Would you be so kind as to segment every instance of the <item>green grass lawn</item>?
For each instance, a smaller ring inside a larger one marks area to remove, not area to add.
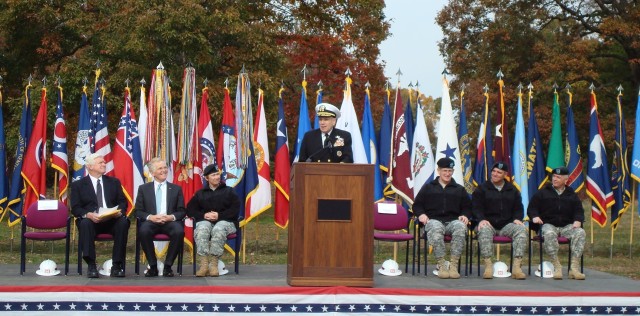
[[[591,231],[592,223],[589,219],[584,225],[587,232],[587,243],[584,255],[585,267],[592,269],[624,276],[640,280],[640,271],[637,267],[637,260],[640,256],[640,221],[636,212],[634,222],[633,246],[629,248],[631,213],[623,214],[619,227],[615,232],[615,238],[612,251],[613,255],[610,259],[611,241],[611,230],[608,225],[602,228],[596,224],[593,228],[593,245],[591,241]],[[244,228],[245,248],[241,256],[242,264],[286,264],[288,231],[275,225],[273,221],[273,214],[270,209],[247,224]],[[20,251],[20,224],[10,229],[4,222],[0,227],[0,264],[18,264]],[[37,264],[46,259],[52,259],[57,262],[60,267],[64,261],[64,241],[48,242],[27,242],[27,262]],[[379,265],[385,260],[393,257],[394,247],[391,243],[381,242],[374,242],[374,262]],[[132,222],[127,250],[127,264],[132,264],[134,260],[135,248],[135,223]],[[102,262],[110,256],[111,250],[111,242],[97,243],[98,262]],[[405,259],[404,243],[397,245],[397,260],[403,270]],[[72,242],[70,265],[75,266],[77,256],[76,249],[77,241]],[[501,261],[509,261],[509,246],[501,246]],[[560,259],[567,260],[566,247],[561,247]],[[226,253],[222,260],[229,265],[234,259]],[[534,252],[533,263],[537,265],[537,246],[534,245]],[[585,212],[586,218],[590,218],[590,210]],[[185,263],[190,262],[189,256],[185,256]],[[433,265],[431,255],[429,265]],[[474,269],[476,260],[474,255]]]

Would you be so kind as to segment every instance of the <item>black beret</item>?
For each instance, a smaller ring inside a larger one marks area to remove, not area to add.
[[[447,157],[446,157],[438,160],[437,164],[439,168],[449,168],[453,169],[455,165],[455,162],[451,159]]]
[[[495,163],[491,169],[492,170],[496,168],[497,168],[503,171],[508,172],[508,165],[505,163],[500,161]]]
[[[203,176],[207,176],[210,174],[219,172],[219,171],[218,167],[214,164],[210,164],[204,169]]]
[[[557,167],[552,170],[552,174],[564,175],[568,175],[569,173],[569,172],[568,168],[564,167]]]

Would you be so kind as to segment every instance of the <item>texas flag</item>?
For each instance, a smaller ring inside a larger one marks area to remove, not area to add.
[[[290,165],[288,139],[288,134],[286,125],[286,121],[284,113],[284,106],[282,96],[282,88],[279,94],[276,146],[274,181],[276,189],[275,197],[274,220],[276,225],[282,228],[286,228],[289,220],[289,203],[290,181]]]

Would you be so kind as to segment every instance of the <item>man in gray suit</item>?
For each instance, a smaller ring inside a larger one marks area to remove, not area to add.
[[[147,164],[154,181],[139,186],[135,206],[136,216],[141,222],[138,233],[138,237],[150,267],[145,274],[145,278],[158,276],[157,260],[153,240],[154,235],[160,233],[167,234],[170,238],[169,247],[166,255],[163,272],[163,276],[168,277],[175,276],[171,267],[178,253],[179,243],[183,243],[184,233],[184,228],[181,222],[186,214],[183,193],[181,187],[166,181],[168,170],[166,162],[158,158],[153,158]]]

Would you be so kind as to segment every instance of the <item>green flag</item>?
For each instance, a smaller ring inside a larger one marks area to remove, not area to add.
[[[561,122],[559,105],[558,102],[558,93],[554,91],[554,98],[552,118],[552,128],[549,146],[547,160],[546,169],[549,173],[554,168],[561,166],[565,166],[565,161],[562,140]]]

